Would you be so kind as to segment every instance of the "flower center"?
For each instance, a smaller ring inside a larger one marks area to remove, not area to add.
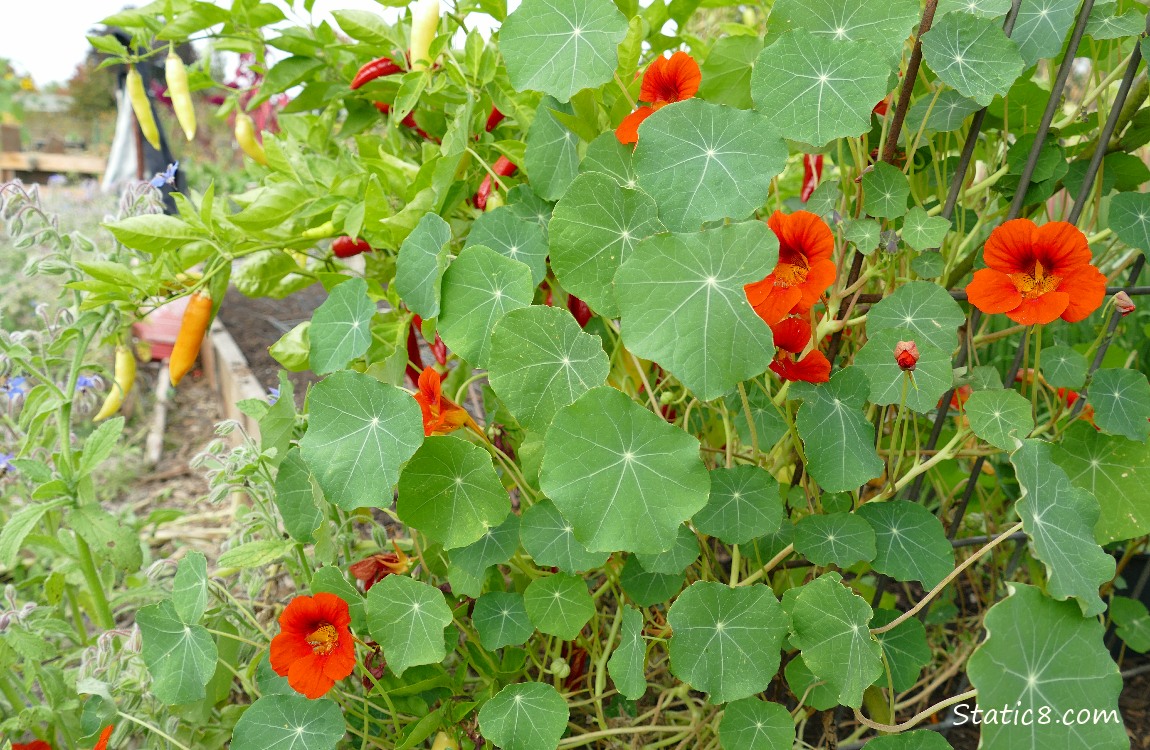
[[[1029,273],[1012,274],[1012,280],[1017,288],[1024,298],[1033,299],[1057,290],[1061,282],[1061,277],[1051,274],[1043,267],[1041,262],[1036,260],[1033,270]]]
[[[307,636],[306,641],[313,649],[313,652],[319,655],[326,655],[332,651],[336,646],[338,642],[338,634],[334,626],[325,622],[320,625],[317,629]]]
[[[774,272],[776,285],[785,288],[800,285],[806,281],[809,269],[809,267],[805,261],[801,256],[796,256],[793,262],[780,262],[777,266]]]

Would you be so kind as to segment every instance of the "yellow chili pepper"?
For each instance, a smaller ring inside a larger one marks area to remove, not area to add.
[[[172,51],[166,58],[165,72],[169,93],[177,119],[189,142],[194,139],[197,127],[195,110],[191,96],[186,68],[181,58]]]
[[[159,132],[144,85],[141,75],[134,66],[130,66],[126,77],[126,88],[129,100],[144,137],[152,147],[158,150],[161,146]]]
[[[417,0],[411,5],[412,22],[409,53],[410,69],[415,71],[428,69],[432,63],[429,51],[437,32],[439,21],[439,0]]]
[[[239,110],[236,115],[235,130],[235,136],[238,143],[245,154],[261,165],[266,166],[268,162],[262,145],[256,136],[254,123],[249,115]]]
[[[212,298],[204,293],[198,292],[193,294],[184,313],[179,331],[169,361],[169,374],[172,385],[176,386],[180,381],[192,368],[197,358],[210,321],[212,308]]]
[[[94,421],[98,422],[110,417],[118,412],[126,396],[132,389],[135,379],[137,366],[135,357],[130,347],[120,343],[116,348],[114,374],[114,381],[99,412],[94,416]]]
[[[431,750],[459,750],[459,744],[447,734],[443,732],[439,732],[436,737]]]

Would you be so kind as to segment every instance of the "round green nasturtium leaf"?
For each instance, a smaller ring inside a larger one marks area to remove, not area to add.
[[[941,276],[945,269],[945,261],[940,252],[934,251],[927,251],[917,256],[911,261],[910,268],[914,274],[923,279],[935,279]]]
[[[610,387],[595,388],[558,412],[545,438],[540,487],[573,526],[574,536],[591,551],[663,552],[673,544],[680,525],[706,504],[711,479],[700,457],[698,440],[634,402],[630,397]]]
[[[1150,650],[1150,612],[1141,601],[1119,596],[1112,598],[1110,605],[1110,614],[1112,622],[1116,628],[1116,634],[1130,649],[1143,654]]]
[[[937,284],[925,281],[912,281],[904,284],[870,308],[867,318],[867,329],[871,336],[880,331],[894,329],[908,329],[918,345],[927,343],[949,353],[958,347],[958,328],[965,323],[965,315],[961,308],[948,292]]]
[[[643,636],[644,617],[640,611],[628,605],[622,605],[619,614],[621,618],[620,630],[620,640],[607,663],[608,673],[620,693],[629,700],[639,700],[646,691],[647,685],[645,677],[646,645]]]
[[[1010,38],[1017,43],[1025,68],[1034,65],[1038,60],[1058,55],[1064,44],[1068,32],[1076,17],[1080,4],[1079,0],[1035,0],[1022,3]]]
[[[906,214],[901,235],[903,240],[907,245],[920,252],[940,246],[951,226],[951,221],[942,217],[930,217],[925,210],[918,206],[913,206]]]
[[[787,617],[770,588],[761,584],[734,588],[715,582],[697,581],[679,595],[668,611],[667,619],[673,633],[668,646],[672,674],[695,689],[709,693],[710,701],[717,704],[751,696],[766,689],[779,668],[781,648],[788,629]]]
[[[525,608],[523,595],[515,592],[489,592],[478,598],[475,603],[472,615],[472,620],[484,649],[490,651],[510,645],[521,645],[527,641],[535,630]]]
[[[493,466],[491,456],[480,446],[452,435],[429,436],[403,469],[398,484],[397,515],[402,522],[418,530],[448,550],[469,545],[479,540],[491,528],[499,525],[511,510],[510,498]]]
[[[1010,10],[1012,0],[939,0],[936,13],[936,18],[940,18],[943,14],[954,12],[963,12],[982,17],[995,18],[1003,16]]]
[[[753,106],[750,90],[753,65],[764,44],[759,36],[736,35],[722,37],[715,41],[701,66],[702,82],[698,93],[701,98],[710,102],[750,110]],[[779,4],[772,9],[771,18],[778,12]]]
[[[695,514],[692,522],[700,532],[718,538],[727,544],[741,544],[778,529],[783,517],[783,509],[777,480],[767,471],[759,467],[745,465],[728,468],[718,468],[711,471],[711,492],[707,505]]]
[[[1111,434],[1120,435],[1137,442],[1145,442],[1150,434],[1150,383],[1144,373],[1131,369],[1108,369],[1096,371],[1089,387],[1088,398],[1095,410],[1095,424],[1104,431]]]
[[[496,326],[491,335],[492,348],[488,366],[491,387],[518,422],[526,428],[544,433],[551,423],[557,411],[573,402],[586,391],[604,384],[610,368],[600,337],[583,332],[570,313],[559,307],[534,305],[509,312]]]
[[[871,750],[952,750],[951,746],[939,732],[927,730],[917,730],[894,735],[876,737],[867,743]]]
[[[621,333],[626,346],[634,355],[659,363],[702,400],[712,400],[733,391],[738,383],[764,373],[775,354],[770,329],[750,306],[743,286],[766,278],[777,262],[778,240],[764,222],[756,221],[728,225],[692,234],[668,234],[651,237],[640,244],[614,278],[621,312]]]
[[[314,312],[309,333],[310,367],[317,374],[326,374],[345,368],[348,362],[361,356],[366,352],[371,341],[370,322],[376,311],[376,304],[367,296],[367,282],[361,278],[352,278],[334,287],[327,299]]]
[[[805,29],[813,35],[836,41],[865,41],[883,49],[889,58],[901,55],[903,44],[920,19],[921,11],[917,0],[778,0],[772,8],[768,20],[768,38],[772,39],[782,32],[795,28]]]
[[[919,504],[903,501],[868,502],[858,509],[857,514],[868,522],[875,532],[876,554],[872,563],[874,569],[899,581],[919,581],[929,591],[951,573],[954,567],[954,552],[941,523],[936,516]]]
[[[633,165],[633,146],[621,143],[613,131],[609,131],[597,136],[588,146],[586,152],[578,168],[579,173],[597,172],[610,176],[622,187],[633,189],[637,187],[637,180]]]
[[[906,692],[916,683],[923,668],[931,662],[932,650],[926,636],[925,627],[919,618],[911,617],[890,630],[876,635],[890,668],[890,681],[884,669],[874,684],[878,687],[887,689],[892,682],[896,693]],[[887,625],[899,617],[901,613],[887,609],[875,609],[870,627],[875,628]]]
[[[575,538],[573,525],[565,519],[552,501],[545,499],[536,503],[523,512],[519,530],[522,545],[539,567],[556,567],[565,572],[578,573],[603,566],[610,556],[610,551],[590,552]]]
[[[439,589],[405,575],[390,575],[374,585],[367,594],[367,617],[371,638],[381,645],[389,670],[399,677],[410,667],[441,662],[447,656],[443,633],[452,620],[452,614],[443,594]]]
[[[385,384],[368,375],[352,372],[339,372],[329,376],[311,388],[309,395],[309,427],[300,442],[301,455],[328,500],[347,510],[363,507],[388,507],[391,503],[391,489],[398,480],[400,467],[411,457],[423,442],[424,434],[420,407],[408,392]]]
[[[634,555],[643,569],[649,572],[670,575],[682,573],[699,558],[700,552],[699,540],[691,529],[685,524],[680,526],[674,542],[670,549],[661,553],[643,554]]]
[[[555,750],[566,729],[570,713],[566,700],[553,686],[543,683],[520,683],[508,685],[483,705],[478,714],[479,726],[484,738],[503,750]]]
[[[298,447],[292,447],[285,456],[279,467],[275,482],[275,495],[274,500],[286,530],[293,539],[303,543],[313,542],[315,532],[323,523],[324,517],[316,500],[322,501],[322,493],[311,475]]]
[[[658,208],[653,199],[641,190],[621,187],[612,177],[598,172],[587,172],[577,177],[554,211],[549,234],[551,264],[555,274],[565,290],[581,298],[595,311],[609,318],[617,317],[619,308],[613,284],[615,274],[640,241],[666,229],[658,217]]]
[[[1066,388],[1079,389],[1084,385],[1089,366],[1085,356],[1069,346],[1057,345],[1042,349],[1040,367],[1042,374],[1048,385],[1057,388]]]
[[[975,102],[952,89],[943,89],[938,95],[935,101],[935,94],[929,93],[916,100],[909,109],[906,118],[907,133],[918,133],[926,119],[925,130],[936,132],[952,132],[960,129],[968,117],[982,108]]]
[[[824,490],[830,492],[854,490],[883,473],[884,463],[875,450],[874,426],[862,413],[869,388],[867,378],[858,367],[847,367],[835,374],[828,383],[818,386],[799,382],[792,385],[791,395],[804,401],[796,417],[796,426],[803,441],[807,462],[806,468]]]
[[[792,642],[801,649],[806,665],[814,675],[836,686],[840,703],[855,708],[861,707],[863,693],[883,671],[880,645],[868,629],[872,614],[870,606],[864,600],[843,584],[838,573],[828,573],[802,586],[795,599],[791,614],[793,635]]]
[[[580,577],[560,572],[533,580],[524,591],[524,604],[531,621],[541,632],[568,641],[574,639],[595,613],[595,608],[585,581]]]
[[[1119,716],[1118,706],[1123,680],[1103,641],[1104,626],[1096,617],[1084,617],[1072,603],[1052,601],[1036,588],[1018,583],[1007,583],[1011,595],[992,606],[983,620],[988,636],[969,658],[966,671],[973,687],[977,689],[980,708],[1008,706],[1019,716],[1030,710],[1031,723],[981,724],[981,747],[991,750],[1010,748],[1040,748],[1073,747],[1077,750],[1107,750],[1127,747],[1130,741],[1120,720],[1071,727],[1054,720],[1042,725],[1039,712],[1048,711],[1050,719],[1061,719],[1068,710],[1074,715],[1083,708]]]
[[[903,327],[873,332],[865,345],[855,356],[855,366],[865,374],[870,384],[869,401],[881,405],[899,405],[905,389],[905,403],[907,408],[918,413],[926,413],[936,408],[938,401],[952,386],[953,375],[950,354],[927,342],[931,340]],[[900,368],[894,354],[895,346],[901,341],[915,341],[920,355],[915,369],[910,375],[914,383],[907,383],[908,374]]]
[[[1145,29],[1146,14],[1132,7],[1119,15],[1117,11],[1117,6],[1114,2],[1106,4],[1096,4],[1092,10],[1086,30],[1087,35],[1097,41],[1137,36]]]
[[[1064,470],[1073,485],[1089,492],[1098,500],[1102,514],[1094,530],[1095,538],[1102,544],[1140,537],[1150,532],[1150,503],[1146,503],[1146,493],[1150,483],[1150,444],[1134,442],[1122,437],[1105,435],[1095,430],[1086,421],[1079,421],[1069,427],[1061,441],[1052,448],[1053,459]]]
[[[502,523],[487,530],[480,539],[465,547],[453,550],[449,554],[452,564],[461,568],[476,576],[480,576],[489,566],[506,563],[514,554],[519,547],[520,517],[511,512]]]
[[[991,445],[1002,450],[1011,451],[1016,447],[1016,440],[1026,438],[1034,428],[1031,403],[1014,390],[1002,389],[1000,390],[982,390],[972,393],[964,406],[964,411],[976,436],[984,440]]]
[[[136,613],[136,621],[140,630],[142,642],[141,655],[152,677],[149,689],[156,699],[165,704],[172,705],[189,703],[205,698],[205,687],[214,674],[218,654],[216,644],[209,632],[199,624],[188,624],[181,620],[171,600],[163,600],[157,604],[145,606]]]
[[[672,231],[696,231],[706,222],[722,219],[741,220],[749,217],[766,203],[772,180],[786,167],[787,149],[774,124],[774,120],[755,112],[714,104],[697,98],[663,106],[640,125],[638,142],[634,154],[634,166],[639,186],[657,202],[661,219]]]
[[[1066,474],[1051,458],[1051,444],[1040,440],[1028,439],[1010,456],[1022,494],[1014,506],[1024,525],[1024,531],[1030,536],[1032,554],[1045,564],[1048,578],[1047,591],[1056,599],[1076,598],[1084,616],[1092,617],[1104,611],[1105,605],[1098,593],[1099,586],[1113,578],[1116,561],[1095,542],[1094,529],[1100,517],[1099,503],[1090,493],[1072,485]]]
[[[620,583],[628,597],[640,607],[647,607],[665,603],[681,591],[686,581],[685,573],[681,572],[670,574],[654,573],[646,571],[635,556],[631,555],[627,559],[620,574]]]
[[[543,229],[537,222],[521,218],[509,206],[502,206],[482,213],[473,223],[463,249],[478,245],[490,248],[509,258],[522,262],[531,269],[533,285],[538,285],[545,277],[548,251],[548,241]]]
[[[267,750],[272,747],[287,750],[334,750],[347,731],[343,711],[335,701],[326,699],[312,700],[297,694],[265,694],[253,703],[240,717],[234,728],[231,745],[234,750]]]
[[[1006,36],[999,22],[962,13],[950,13],[936,20],[933,26],[922,38],[923,57],[940,79],[964,96],[986,107],[997,94],[1004,96],[1025,68],[1016,40]]]
[[[864,209],[868,215],[883,218],[898,218],[907,213],[907,202],[910,195],[910,188],[906,177],[899,168],[883,162],[878,162],[871,171],[867,172],[862,176]]]
[[[854,245],[859,252],[865,255],[869,255],[878,247],[881,235],[881,224],[871,219],[845,220],[842,225],[845,240]]]
[[[838,138],[859,136],[870,129],[872,107],[887,95],[891,68],[885,49],[867,42],[841,41],[825,35],[816,36],[803,28],[796,28],[777,37],[758,57],[752,75],[751,91],[757,110],[767,116],[783,137],[817,147],[823,146]]]
[[[1150,194],[1137,192],[1126,192],[1110,197],[1108,219],[1109,226],[1122,242],[1133,248],[1141,249],[1144,254],[1150,255]]]
[[[788,686],[793,694],[799,698],[802,704],[820,711],[824,711],[838,705],[838,687],[814,675],[807,666],[801,653],[794,656],[787,664],[784,674]]]
[[[719,739],[723,750],[774,750],[792,746],[795,739],[795,724],[785,706],[751,697],[728,703],[725,709],[718,728]]]
[[[499,35],[500,49],[506,64],[509,81],[518,91],[533,90],[549,94],[564,103],[583,88],[596,88],[612,78],[618,64],[617,48],[627,34],[627,20],[610,0],[526,0],[503,22]]]
[[[436,213],[426,213],[401,245],[395,263],[395,280],[396,290],[408,309],[425,319],[437,318],[440,310],[442,276],[448,265],[449,244],[452,237],[450,225]]]
[[[528,183],[522,183],[511,188],[507,193],[506,204],[513,214],[521,219],[537,224],[543,231],[546,239],[553,208],[553,204],[539,197]]]
[[[172,602],[179,620],[187,624],[196,624],[201,620],[206,609],[208,600],[208,584],[206,559],[202,552],[190,551],[178,564],[176,574],[173,579]]]
[[[491,332],[496,323],[509,311],[529,306],[533,296],[534,285],[529,267],[484,246],[473,246],[463,250],[444,274],[442,308],[437,330],[446,344],[472,365],[486,367],[491,348]]]
[[[829,513],[818,515],[810,515],[803,518],[796,524],[794,542],[795,550],[816,565],[825,566],[833,563],[843,569],[861,561],[869,561],[875,558],[875,533],[871,526],[860,516],[849,513]]]
[[[539,197],[545,200],[554,201],[561,198],[578,173],[580,158],[580,139],[555,117],[552,110],[573,115],[573,108],[567,104],[561,104],[551,97],[544,97],[537,108],[535,118],[527,134],[523,168],[530,178],[532,186]]]

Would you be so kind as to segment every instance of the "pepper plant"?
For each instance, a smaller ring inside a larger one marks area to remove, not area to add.
[[[112,615],[140,639],[121,648],[147,671],[143,696],[124,697],[113,679],[66,682],[99,726],[127,700],[149,717],[118,722],[110,744],[187,748],[559,748],[941,748],[978,705],[982,748],[1128,748],[1130,736],[1117,711],[1124,663],[1149,647],[1143,555],[1150,526],[1150,398],[1147,315],[1136,302],[1150,240],[1147,79],[1141,63],[1146,11],[1132,0],[783,0],[746,4],[588,0],[460,1],[441,13],[433,0],[396,12],[334,11],[334,21],[308,20],[312,4],[234,0],[230,11],[208,2],[168,0],[108,18],[135,35],[132,49],[97,43],[125,65],[192,38],[255,56],[264,73],[256,91],[229,91],[221,117],[288,91],[280,132],[256,138],[242,112],[236,123],[254,189],[225,197],[210,187],[177,198],[178,217],[148,213],[107,223],[122,259],[91,267],[83,304],[131,317],[175,296],[205,293],[218,305],[229,282],[246,295],[283,297],[320,282],[327,301],[270,349],[283,368],[318,376],[299,403],[284,377],[275,403],[242,403],[261,430],[203,455],[217,497],[245,493],[234,536],[217,561],[186,555],[156,601],[136,611],[124,598]],[[25,721],[17,726],[69,748],[74,738]],[[191,89],[216,86],[206,69],[190,71]],[[37,695],[35,670],[23,670],[23,694]],[[67,618],[70,601],[44,603]]]

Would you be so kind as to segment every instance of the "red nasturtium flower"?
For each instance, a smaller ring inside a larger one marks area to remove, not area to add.
[[[777,324],[771,326],[774,344],[779,350],[793,354],[801,354],[807,346],[811,338],[811,326],[808,320],[801,317],[794,316],[785,318]]]
[[[393,541],[394,553],[376,553],[349,566],[349,572],[358,580],[363,583],[364,592],[369,591],[371,587],[389,575],[406,573],[411,567],[410,557],[403,552]]]
[[[420,373],[418,380],[418,391],[414,396],[422,411],[425,436],[436,434],[446,434],[469,424],[474,425],[473,421],[464,409],[443,396],[441,392],[441,379],[439,373],[429,366]]]
[[[1069,388],[1057,388],[1057,394],[1059,399],[1063,401],[1067,409],[1072,409],[1080,397],[1080,394],[1075,389]],[[1094,408],[1090,403],[1086,403],[1078,415],[1078,419],[1083,419],[1087,421],[1097,430],[1101,429],[1095,423],[1095,413]]]
[[[914,371],[920,355],[916,343],[913,341],[901,341],[897,343],[894,352],[895,359],[901,369],[905,371]]]
[[[775,270],[761,281],[746,285],[745,290],[748,300],[755,311],[768,325],[775,325],[789,314],[806,314],[819,300],[823,292],[834,282],[837,268],[831,259],[834,249],[834,236],[827,224],[817,215],[806,211],[797,211],[788,215],[776,210],[767,223],[779,239],[779,260]]]
[[[353,638],[348,627],[351,621],[348,604],[342,598],[322,591],[314,596],[296,596],[279,617],[281,632],[272,640],[270,648],[270,663],[276,673],[287,678],[290,686],[310,699],[316,699],[326,694],[338,680],[344,679],[352,673],[356,662]]]
[[[104,727],[93,750],[107,750],[109,741],[115,725],[109,725]]]
[[[1046,324],[1060,318],[1069,322],[1081,321],[1101,306],[1105,296],[1106,278],[1091,262],[1092,258],[1085,234],[1067,222],[1051,222],[1038,226],[1028,219],[1016,219],[1003,224],[992,232],[984,247],[984,258],[987,268],[976,271],[972,281],[966,288],[969,302],[986,314],[1003,313],[1012,320],[1023,325]]]
[[[660,56],[649,65],[643,76],[639,100],[649,106],[641,106],[625,118],[616,130],[617,139],[624,144],[637,144],[639,125],[658,109],[668,104],[692,98],[697,92],[701,82],[701,71],[696,61],[685,52],[677,51],[668,58]]]
[[[780,354],[770,365],[770,369],[785,381],[802,381],[812,383],[823,383],[829,381],[831,366],[829,361],[821,351],[813,350],[797,361],[784,354]]]
[[[11,746],[11,750],[51,750],[51,747],[46,741],[36,739],[28,743],[13,743]]]

